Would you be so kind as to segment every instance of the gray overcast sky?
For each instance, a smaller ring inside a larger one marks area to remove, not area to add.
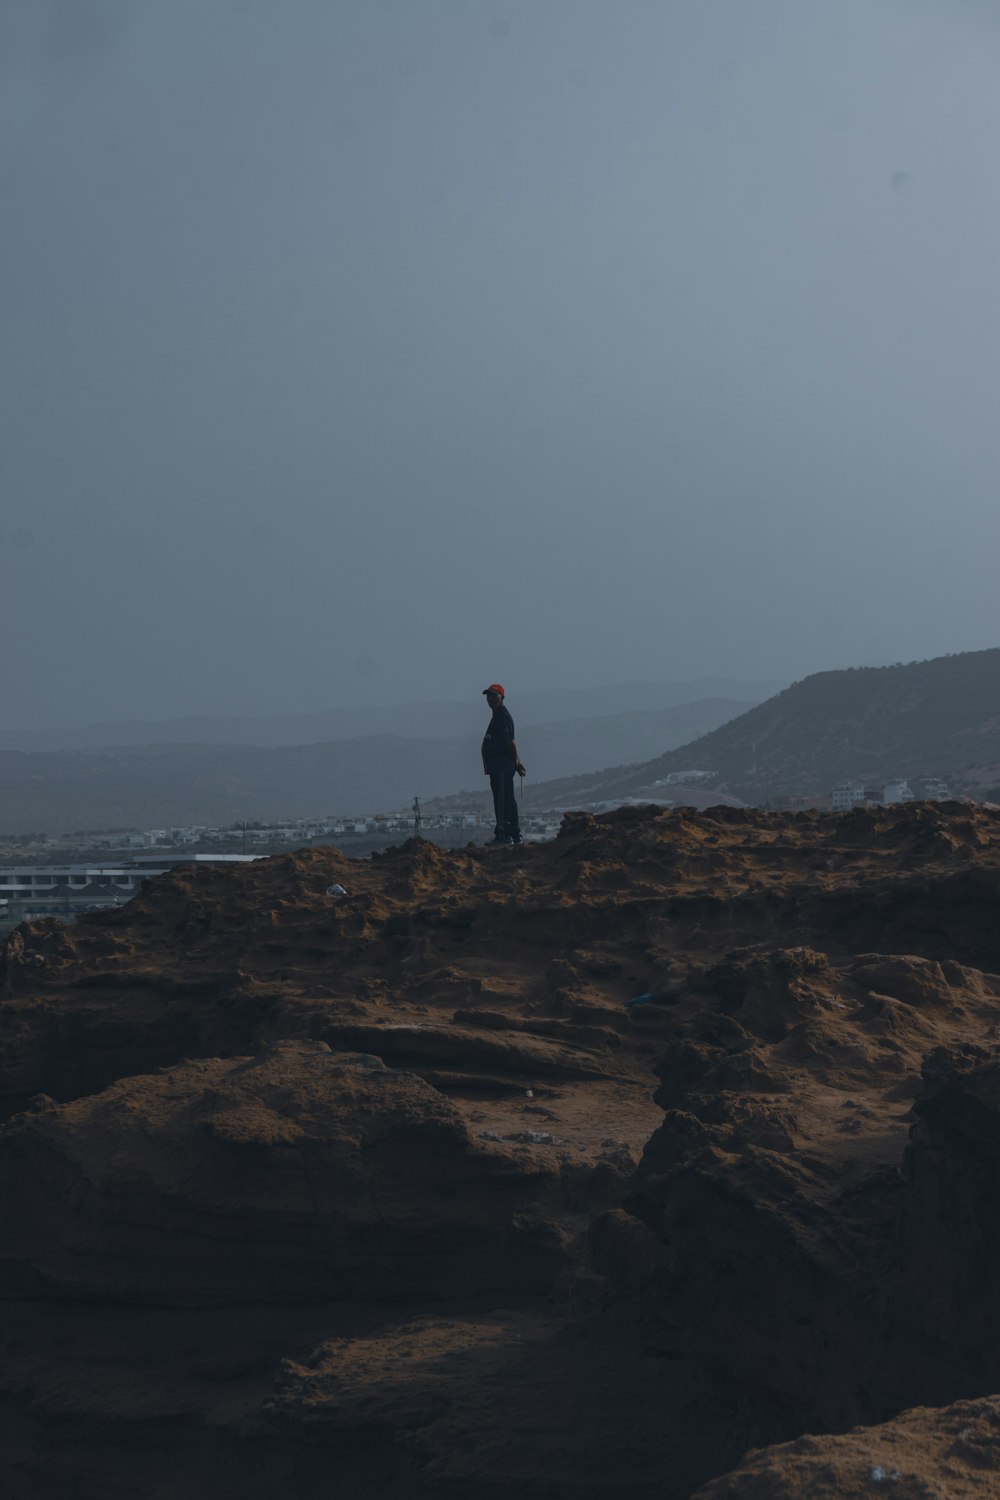
[[[271,712],[472,693],[497,676],[511,689],[715,674],[777,677],[996,645],[1000,458],[1000,8],[991,0],[120,0],[0,0],[0,581],[5,713],[14,727],[204,712]]]

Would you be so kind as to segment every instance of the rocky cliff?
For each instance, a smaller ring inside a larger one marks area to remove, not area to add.
[[[8,939],[0,968],[0,1416],[7,1494],[18,1497],[462,1497],[663,1500],[886,1494],[954,1498],[995,1493],[1000,1142],[1000,813],[922,804],[840,816],[640,810],[569,818],[550,846],[443,851],[417,841],[361,862],[317,848],[231,870],[182,868],[149,884],[129,906],[64,926],[26,923]]]

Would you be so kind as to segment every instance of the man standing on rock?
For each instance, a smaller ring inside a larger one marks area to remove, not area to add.
[[[492,717],[482,743],[482,758],[485,773],[490,779],[495,811],[495,836],[491,842],[495,845],[522,844],[522,839],[514,790],[514,774],[524,777],[525,771],[517,752],[513,719],[504,704],[505,692],[502,685],[493,682],[483,693],[492,712]]]

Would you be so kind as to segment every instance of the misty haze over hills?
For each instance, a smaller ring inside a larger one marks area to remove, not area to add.
[[[665,787],[664,778],[685,771],[711,773],[711,780],[698,782],[698,805],[734,799],[757,803],[792,794],[825,794],[847,779],[873,784],[910,776],[950,777],[953,790],[981,791],[1000,781],[1000,648],[884,668],[862,668],[816,674],[747,709],[731,700],[705,700],[662,710],[525,726],[518,730],[521,752],[530,769],[526,800],[535,807],[574,806],[649,796],[693,800],[690,789]],[[169,826],[396,810],[416,795],[461,803],[487,795],[479,775],[479,732],[475,735],[416,739],[387,734],[298,746],[152,745],[55,752],[0,752],[0,828],[59,832],[90,828]],[[643,760],[640,745],[659,751]]]
[[[293,13],[266,0],[148,5],[111,0],[38,0],[0,6],[0,172],[4,202],[0,592],[7,752],[124,749],[152,743],[269,750],[393,737],[439,746],[480,734],[478,689],[494,676],[508,684],[518,727],[659,711],[695,697],[758,697],[756,691],[689,685],[681,697],[602,701],[587,683],[672,677],[794,680],[821,669],[959,651],[995,637],[1000,347],[994,324],[1000,204],[1000,10],[980,1],[838,0],[838,4],[503,0],[502,6],[298,0]],[[533,704],[545,684],[565,684],[572,701]],[[312,714],[304,705],[401,704]]]
[[[28,730],[0,726],[0,750],[57,751],[133,745],[194,744],[277,746],[316,744],[322,741],[388,734],[412,738],[442,738],[483,732],[489,716],[480,692],[474,692],[467,701],[417,701],[385,706],[354,706],[311,714],[229,717],[202,716],[160,721],[126,721],[86,726]],[[679,681],[634,681],[583,689],[557,688],[519,695],[509,688],[509,702],[519,727],[626,714],[654,714],[676,706],[714,700],[733,700],[742,705],[768,699],[785,684],[777,681],[746,681],[726,677]],[[645,753],[645,740],[636,742],[634,755]],[[673,727],[668,725],[667,738],[673,738]]]
[[[481,769],[479,746],[488,716],[480,710],[476,735],[417,739],[389,733],[300,746],[168,745],[119,746],[93,750],[36,752],[0,751],[0,831],[70,832],[84,829],[225,824],[241,819],[272,819],[396,810],[415,796],[432,797],[474,784]],[[746,705],[737,700],[711,699],[644,713],[627,713],[526,727],[521,739],[533,778],[569,775],[677,745],[741,712]]]

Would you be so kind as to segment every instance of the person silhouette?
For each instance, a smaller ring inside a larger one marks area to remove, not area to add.
[[[482,691],[493,714],[482,743],[482,757],[484,772],[490,779],[495,815],[495,830],[492,845],[506,845],[522,843],[516,799],[514,793],[514,774],[525,776],[525,770],[517,751],[513,718],[505,705],[505,690],[501,684],[493,683]]]

